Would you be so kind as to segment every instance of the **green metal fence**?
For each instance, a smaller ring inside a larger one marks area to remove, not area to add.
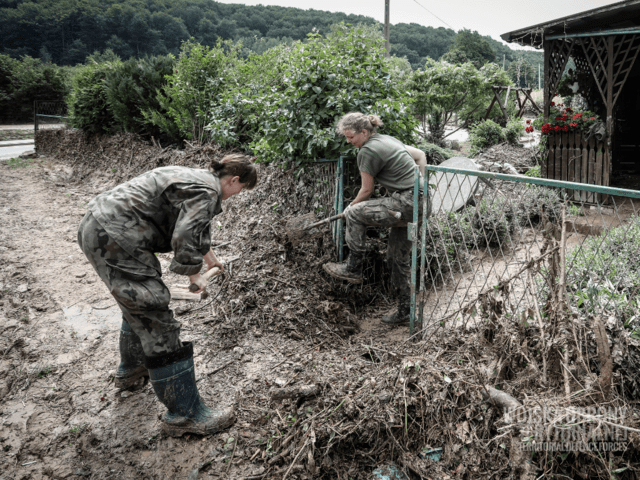
[[[67,106],[65,102],[55,101],[34,101],[34,131],[36,132],[41,129],[61,128],[64,127],[69,119],[67,116]]]
[[[450,330],[458,332],[497,312],[531,322],[544,322],[550,311],[553,294],[560,281],[567,310],[575,318],[592,317],[615,318],[631,330],[640,329],[640,219],[637,215],[640,205],[640,191],[528,177],[431,166],[422,171],[431,195],[424,195],[425,212],[430,201],[433,209],[429,218],[418,219],[418,196],[414,195],[414,220],[409,229],[409,238],[413,241],[411,335],[426,336]],[[608,202],[591,204],[576,200],[575,190],[599,193]]]

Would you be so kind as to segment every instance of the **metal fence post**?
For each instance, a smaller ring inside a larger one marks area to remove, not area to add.
[[[423,324],[423,316],[425,299],[424,298],[425,284],[426,244],[426,232],[430,206],[429,172],[424,165],[422,168],[423,184],[423,207],[421,231],[421,239],[420,243],[421,247],[420,254],[420,285],[419,292],[421,293],[418,311],[418,323],[421,327]]]
[[[37,100],[35,101],[34,102],[34,136],[38,129],[38,104]]]
[[[344,157],[340,155],[337,170],[337,189],[336,193],[337,197],[337,206],[336,213],[342,213],[344,209]],[[344,231],[342,221],[337,222],[337,254],[339,263],[343,261]]]
[[[417,261],[417,240],[418,242],[417,228],[419,221],[419,198],[420,176],[419,168],[416,164],[415,171],[415,176],[413,202],[413,222],[408,224],[408,238],[412,243],[411,283],[411,295],[410,318],[410,335],[413,335],[415,326],[416,302]]]

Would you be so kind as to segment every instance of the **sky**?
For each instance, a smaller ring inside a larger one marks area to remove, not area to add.
[[[500,34],[611,4],[620,0],[479,0],[390,0],[390,25],[398,23],[416,23],[426,26],[451,28],[456,31],[465,28],[476,30],[482,35],[488,35],[501,42]],[[221,3],[235,3],[249,5],[268,5],[320,10],[369,16],[384,23],[385,0],[215,0]]]

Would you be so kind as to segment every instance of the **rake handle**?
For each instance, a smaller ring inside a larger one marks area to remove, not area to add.
[[[345,213],[341,213],[330,217],[314,223],[305,227],[304,226],[304,230],[308,230],[339,219],[345,218]]]

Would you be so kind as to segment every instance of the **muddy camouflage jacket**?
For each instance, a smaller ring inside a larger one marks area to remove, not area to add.
[[[119,245],[139,261],[161,273],[161,266],[154,253],[174,251],[174,258],[169,269],[177,274],[192,275],[200,271],[204,255],[210,250],[210,223],[213,217],[221,212],[221,190],[219,178],[206,170],[172,166],[152,170],[97,196],[88,206],[96,219]]]

